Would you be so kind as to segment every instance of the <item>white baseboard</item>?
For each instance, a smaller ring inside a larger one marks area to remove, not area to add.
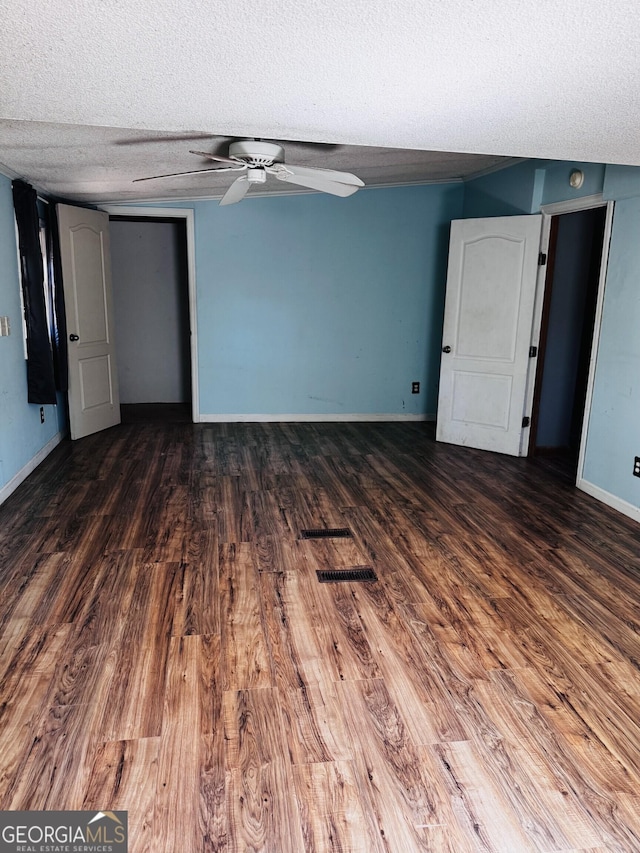
[[[640,523],[640,508],[581,478],[576,484],[578,488],[605,504],[613,508],[636,521]]]
[[[63,432],[58,432],[28,463],[21,468],[7,484],[0,488],[0,504],[2,504],[35,469],[53,450],[62,440],[64,436]]]
[[[435,421],[435,414],[408,414],[400,413],[378,414],[354,413],[348,414],[338,413],[330,414],[200,414],[199,422],[208,423],[259,423],[298,422],[302,423],[309,422],[387,422],[410,421]]]

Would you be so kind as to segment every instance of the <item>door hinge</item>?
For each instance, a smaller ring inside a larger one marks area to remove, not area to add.
[[[547,260],[547,254],[542,252],[539,252],[538,260],[538,264],[539,266],[543,266],[546,264]]]
[[[530,419],[528,416],[524,416],[522,420],[522,427],[524,428],[530,426]]]
[[[529,351],[529,357],[534,359],[537,355],[537,347],[535,346],[530,346]]]

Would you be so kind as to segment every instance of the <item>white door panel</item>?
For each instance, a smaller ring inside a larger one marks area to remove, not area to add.
[[[58,212],[67,330],[69,336],[68,351],[69,373],[69,402],[71,437],[76,439],[120,423],[120,411],[116,365],[115,367],[108,217],[106,213],[63,205],[57,205]]]
[[[541,223],[541,215],[452,221],[449,256],[437,425],[437,440],[514,455],[520,454],[521,439],[537,273]]]

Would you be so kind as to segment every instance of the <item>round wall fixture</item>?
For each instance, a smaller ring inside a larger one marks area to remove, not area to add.
[[[584,173],[580,170],[576,169],[571,171],[569,178],[569,183],[572,188],[576,189],[580,188],[583,184],[584,180]]]

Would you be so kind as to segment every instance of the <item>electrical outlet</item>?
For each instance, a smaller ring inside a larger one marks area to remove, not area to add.
[[[45,422],[45,412],[44,407],[40,407],[40,420],[41,424],[44,424]]]
[[[412,382],[412,394],[419,394],[420,392],[420,382]]]
[[[10,327],[10,321],[9,316],[0,316],[0,336],[9,336],[11,332]]]
[[[634,462],[633,471],[633,475],[637,477],[640,477],[640,457],[636,456]]]

